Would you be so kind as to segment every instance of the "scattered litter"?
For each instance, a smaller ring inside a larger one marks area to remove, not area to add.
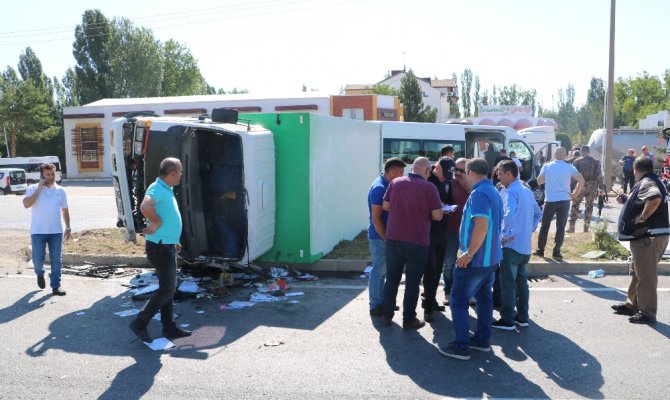
[[[155,339],[150,343],[144,342],[148,347],[155,351],[163,350],[171,348],[175,346],[175,344],[166,338],[162,337],[162,338]]]
[[[183,324],[178,325],[182,328],[187,328],[191,325],[190,324],[186,324],[187,323]]]
[[[114,313],[116,315],[122,317],[126,317],[138,314],[141,311],[138,309],[127,309],[129,310],[125,310]]]
[[[304,294],[304,292],[289,292],[284,295],[288,297],[299,296],[303,296]]]
[[[76,315],[79,316],[83,315],[86,313],[82,311],[83,312],[77,312]]]
[[[274,278],[278,278],[287,277],[289,276],[289,272],[287,267],[271,267],[271,276]]]
[[[203,310],[197,310],[194,312],[201,315],[206,313],[205,312],[204,310]]]
[[[129,307],[133,306],[134,303],[132,302],[126,302],[122,304],[121,303],[120,307]]]
[[[296,304],[300,302],[297,300],[292,300],[290,301],[289,302],[289,303],[294,304]]]
[[[153,284],[158,284],[158,278],[154,272],[147,272],[145,273],[139,274],[132,278],[129,283],[133,287],[140,287],[147,286]]]
[[[226,305],[222,305],[223,309],[231,310],[235,310],[254,306],[256,303],[249,301],[234,301]]]
[[[265,341],[264,346],[269,347],[273,347],[278,346],[284,344],[284,342],[279,340],[270,340],[266,342]]]
[[[318,277],[315,276],[307,273],[298,273],[300,274],[295,277],[297,280],[310,281],[314,281],[318,280]]]
[[[285,298],[284,297],[280,297],[271,295],[272,294],[257,292],[255,292],[250,295],[249,301],[254,302],[274,302],[281,301]]]
[[[133,297],[152,293],[158,290],[160,285],[156,284],[153,284],[146,286],[136,289],[130,291],[133,293]]]
[[[606,253],[606,251],[596,250],[592,250],[594,251],[590,251],[580,256],[583,258],[591,259],[595,259],[603,257]]]
[[[122,276],[135,275],[137,271],[135,268],[127,268],[126,264],[118,265],[97,265],[94,263],[86,262],[85,265],[64,265],[62,268],[62,274],[70,274],[80,276],[86,276],[104,279]]]
[[[588,276],[591,278],[600,278],[605,276],[605,271],[601,269],[597,269],[599,270],[593,270],[588,272]]]
[[[200,293],[201,289],[196,282],[190,281],[185,281],[180,284],[180,285],[177,290],[181,292],[188,293]]]

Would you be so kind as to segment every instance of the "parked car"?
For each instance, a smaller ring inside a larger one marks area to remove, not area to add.
[[[19,195],[25,194],[27,187],[26,170],[15,168],[0,168],[0,195],[7,195],[13,193]]]

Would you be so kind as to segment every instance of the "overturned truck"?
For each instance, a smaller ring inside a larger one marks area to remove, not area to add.
[[[187,258],[206,256],[228,261],[254,260],[269,250],[273,245],[275,226],[275,153],[272,133],[259,126],[238,122],[236,110],[213,110],[211,118],[160,117],[151,112],[132,113],[114,121],[110,132],[112,173],[118,213],[117,226],[125,228],[126,239],[134,241],[145,226],[145,219],[139,209],[146,189],[158,176],[160,161],[167,157],[178,157],[184,166],[180,186],[175,187],[175,194],[183,220],[182,242],[184,254]]]

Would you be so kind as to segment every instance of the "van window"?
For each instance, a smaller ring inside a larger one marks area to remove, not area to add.
[[[11,171],[10,173],[10,177],[14,179],[21,179],[21,180],[25,179],[25,175],[24,171]]]
[[[440,156],[441,149],[446,145],[450,145],[454,147],[455,151],[455,158],[464,157],[464,142],[458,141],[449,142],[445,141],[435,140],[423,140],[423,149],[425,156],[431,161],[435,161],[439,160]]]
[[[416,139],[384,139],[383,144],[383,158],[385,162],[388,158],[396,157],[400,158],[405,162],[411,164],[418,157],[423,155],[421,151],[421,141]]]
[[[512,151],[516,152],[516,157],[521,160],[527,160],[531,158],[531,154],[527,147],[522,141],[514,140],[510,140],[508,147],[508,155]]]

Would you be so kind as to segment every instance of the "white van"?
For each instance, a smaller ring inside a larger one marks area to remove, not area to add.
[[[237,112],[233,116],[213,110],[213,119],[172,117],[159,117],[152,113],[132,113],[114,121],[110,132],[112,173],[118,212],[118,226],[126,229],[126,238],[134,241],[137,234],[142,232],[146,222],[139,209],[146,188],[157,179],[160,161],[167,157],[178,157],[184,166],[181,184],[174,189],[183,221],[182,244],[187,257],[207,256],[227,261],[254,260],[269,250],[273,246],[275,226],[275,171],[274,144],[271,132],[258,126],[237,123]]]
[[[42,165],[48,163],[53,164],[56,168],[55,181],[60,184],[62,179],[61,167],[59,158],[56,156],[35,156],[31,157],[0,158],[0,168],[14,168],[23,169],[25,172],[28,184],[37,183],[41,178],[39,167]]]
[[[27,182],[25,170],[17,168],[0,168],[0,195],[7,195],[13,193],[19,195],[25,194],[27,187]]]

